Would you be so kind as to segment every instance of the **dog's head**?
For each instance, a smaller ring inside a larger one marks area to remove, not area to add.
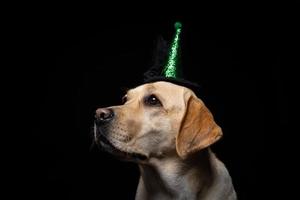
[[[155,157],[159,158],[176,153],[183,159],[196,152],[207,147],[218,140],[222,135],[221,129],[215,122],[211,113],[200,99],[188,88],[167,82],[160,81],[152,83],[145,84],[128,91],[124,98],[124,104],[122,105],[105,108],[100,108],[96,110],[94,132],[94,136],[97,143],[101,145],[104,149],[122,158],[139,161],[146,161],[150,158]]]

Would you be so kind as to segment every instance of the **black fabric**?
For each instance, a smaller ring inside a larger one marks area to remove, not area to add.
[[[195,92],[196,93],[199,91],[200,85],[198,84],[184,79],[182,71],[182,67],[180,66],[180,62],[178,62],[177,70],[180,77],[178,78],[166,77],[162,75],[163,73],[163,69],[167,61],[170,45],[166,42],[168,41],[164,40],[162,36],[159,36],[156,41],[156,45],[154,49],[152,61],[152,65],[149,69],[149,70],[144,73],[144,83],[148,83],[160,81],[164,81],[169,82],[183,86],[189,88]]]
[[[184,79],[176,78],[178,79],[161,76],[153,76],[155,77],[150,77],[144,80],[144,83],[150,83],[160,81],[164,81],[169,82],[182,86],[186,87],[192,90],[196,93],[198,93],[201,86],[199,84],[192,82],[188,81]]]
[[[167,41],[164,40],[162,36],[158,36],[158,37],[156,40],[154,45],[155,45],[153,52],[152,62],[152,66],[149,69],[149,70],[144,73],[144,81],[148,81],[147,80],[157,76],[161,76],[163,70],[163,66],[165,66],[168,57],[168,53],[169,45],[168,46]]]

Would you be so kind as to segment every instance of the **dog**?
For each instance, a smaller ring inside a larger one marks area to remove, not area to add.
[[[146,83],[130,90],[127,93],[123,98],[123,105],[97,109],[95,115],[94,136],[96,143],[100,145],[103,149],[124,160],[136,162],[140,170],[140,178],[136,193],[136,200],[151,200],[186,199],[191,200],[195,199],[208,200],[233,200],[237,199],[236,193],[229,173],[225,166],[216,156],[209,147],[222,137],[222,130],[215,122],[212,114],[202,101],[197,97],[193,91],[185,87],[170,82],[160,81],[151,83]]]

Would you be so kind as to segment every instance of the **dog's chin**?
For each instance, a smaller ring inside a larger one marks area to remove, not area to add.
[[[118,148],[109,141],[105,136],[99,135],[99,139],[98,144],[106,151],[117,157],[118,159],[126,161],[141,162],[143,162],[147,160],[148,158],[147,156],[139,153],[131,153],[123,151]]]

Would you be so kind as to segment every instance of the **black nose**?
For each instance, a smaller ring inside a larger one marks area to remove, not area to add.
[[[96,110],[95,119],[95,121],[97,125],[101,125],[106,123],[112,120],[114,116],[114,113],[112,109],[104,108],[100,108]]]

